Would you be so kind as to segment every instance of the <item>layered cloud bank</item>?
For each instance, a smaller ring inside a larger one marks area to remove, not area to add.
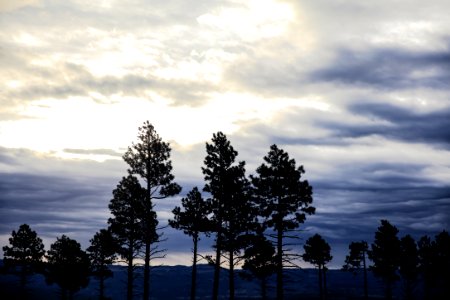
[[[145,120],[152,122],[163,139],[171,142],[174,172],[185,193],[194,185],[203,186],[201,169],[205,154],[204,145],[216,131],[224,131],[247,164],[247,173],[252,174],[273,143],[277,144],[306,168],[305,178],[313,185],[317,214],[306,221],[304,236],[321,233],[337,251],[336,261],[342,261],[342,254],[350,240],[371,239],[380,219],[387,218],[405,234],[422,235],[450,229],[450,40],[449,3],[445,1],[379,1],[375,4],[355,1],[201,1],[101,1],[42,1],[2,1],[0,7],[0,217],[1,243],[5,244],[11,231],[28,222],[49,243],[62,233],[78,239],[86,246],[90,237],[107,223],[110,194],[127,169],[120,156],[135,138],[138,126]],[[168,229],[169,258],[174,260],[190,251],[189,239]],[[161,223],[165,222],[179,197],[157,204]]]

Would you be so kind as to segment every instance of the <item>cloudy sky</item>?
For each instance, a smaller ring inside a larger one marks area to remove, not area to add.
[[[246,160],[248,174],[253,173],[273,143],[284,149],[306,170],[305,176],[314,188],[314,204],[318,212],[304,223],[304,239],[318,232],[331,243],[335,257],[334,266],[341,265],[348,242],[363,239],[371,241],[380,219],[388,219],[400,229],[400,235],[433,235],[450,227],[450,38],[450,1],[429,0],[368,1],[182,0],[147,1],[89,0],[0,0],[0,243],[4,246],[13,229],[26,222],[44,239],[47,249],[57,236],[65,234],[80,241],[85,248],[96,231],[106,226],[110,194],[128,168],[120,157],[136,138],[138,126],[149,119],[164,140],[171,142],[174,173],[185,194],[194,186],[204,186],[201,168],[205,154],[205,144],[216,131],[224,131],[239,154],[239,160]],[[190,239],[173,230],[166,230],[167,264],[189,263]],[[179,198],[157,202],[156,207],[161,224],[165,224]],[[209,242],[204,240],[202,251],[209,251]]]

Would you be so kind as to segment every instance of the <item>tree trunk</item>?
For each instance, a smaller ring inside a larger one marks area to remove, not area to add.
[[[363,262],[364,280],[364,299],[367,300],[368,300],[368,287],[367,270],[366,265],[365,250],[363,253]]]
[[[234,255],[233,250],[230,250],[229,253],[229,269],[230,267],[229,274],[229,298],[230,300],[234,300],[235,296],[234,277]],[[231,249],[233,248],[231,244]]]
[[[391,300],[392,298],[392,283],[390,279],[387,279],[386,282],[386,287],[385,296],[386,300]]]
[[[144,276],[143,300],[148,300],[149,298],[150,270],[150,248],[151,244],[148,239],[145,244],[145,257]]]
[[[283,262],[282,253],[283,255],[282,246],[282,239],[283,233],[280,225],[278,228],[277,237],[277,289],[277,299],[279,300],[283,300]]]
[[[322,266],[323,277],[324,289],[324,299],[327,299],[327,286],[326,271],[327,271],[325,267],[326,266]]]
[[[127,300],[132,300],[133,298],[133,248],[131,245],[130,248],[128,252],[128,258],[127,277]]]
[[[267,278],[265,277],[264,276],[261,280],[261,289],[262,299],[265,300],[267,299],[267,288],[266,290],[267,284]]]
[[[100,300],[104,299],[104,276],[102,275],[100,275],[99,282],[99,298]]]
[[[319,275],[318,281],[319,279],[319,298],[322,300],[323,298],[323,294],[322,277],[322,267],[319,263],[318,269]]]
[[[197,252],[198,236],[196,235],[194,235],[193,242],[194,242],[193,259],[192,275],[191,288],[191,300],[195,300],[196,296],[196,285],[197,265]]]
[[[216,250],[216,257],[214,273],[213,290],[212,300],[217,300],[218,298],[219,285],[220,271],[221,248],[222,239],[222,235],[221,230],[219,230],[217,235]]]

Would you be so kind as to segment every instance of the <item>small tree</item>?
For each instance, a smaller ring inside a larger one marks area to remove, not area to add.
[[[368,244],[364,241],[359,242],[352,242],[349,246],[349,251],[350,249],[349,255],[346,256],[345,263],[343,270],[353,272],[356,276],[356,274],[362,267],[364,274],[364,295],[365,299],[368,299],[368,287],[367,272],[366,259],[368,248]]]
[[[144,264],[144,283],[143,300],[149,299],[150,287],[150,264],[151,254],[158,252],[152,245],[160,240],[160,235],[156,233],[156,228],[158,224],[156,214],[153,209],[154,205],[152,199],[163,199],[180,193],[181,187],[177,184],[173,182],[174,178],[172,174],[172,165],[170,159],[170,155],[171,149],[168,143],[163,142],[155,130],[152,124],[147,121],[142,126],[138,128],[138,143],[133,143],[123,156],[124,161],[130,166],[128,173],[139,175],[146,183],[146,190],[143,209],[144,216],[142,225],[145,251]]]
[[[438,282],[440,289],[438,299],[448,299],[450,295],[450,236],[448,231],[444,230],[435,236],[436,261],[438,266],[437,270],[437,274],[440,279],[440,282]]]
[[[418,269],[419,260],[417,246],[414,240],[410,235],[405,235],[400,241],[400,247],[399,272],[403,280],[405,293],[405,299],[413,299],[413,293],[416,282],[418,275],[419,270]]]
[[[331,249],[329,245],[319,234],[316,234],[307,240],[304,246],[304,250],[303,259],[308,262],[318,267],[319,275],[319,286],[320,298],[322,299],[326,298],[326,290],[326,264],[333,259],[330,253]]]
[[[371,246],[371,249],[368,254],[374,264],[371,267],[375,276],[382,278],[385,284],[385,291],[386,299],[392,299],[392,291],[393,285],[398,279],[397,271],[399,266],[400,242],[397,236],[398,230],[395,226],[391,225],[387,220],[381,220],[381,225],[375,234],[375,239]]]
[[[133,296],[134,266],[134,261],[142,247],[142,207],[145,197],[145,191],[141,186],[136,177],[130,175],[121,179],[113,193],[113,199],[110,201],[109,208],[113,217],[109,219],[110,229],[118,245],[118,252],[127,264],[127,299],[131,300]]]
[[[249,272],[260,281],[261,285],[261,295],[262,299],[267,299],[267,279],[276,272],[276,254],[275,249],[272,243],[268,240],[261,234],[253,235],[252,244],[245,250],[243,258],[244,258],[244,263],[242,269]]]
[[[25,298],[27,277],[35,272],[45,253],[43,244],[41,238],[38,237],[36,232],[32,230],[27,224],[22,224],[17,232],[13,230],[9,242],[12,247],[6,246],[3,247],[4,255],[4,261],[5,267],[14,269],[19,268],[20,284],[20,289],[23,297]]]
[[[296,163],[294,159],[290,159],[288,153],[279,148],[275,145],[271,145],[268,155],[263,158],[265,162],[256,169],[257,176],[251,176],[255,194],[259,203],[259,210],[261,215],[265,220],[265,226],[271,229],[275,232],[275,242],[277,253],[277,299],[283,300],[283,262],[289,261],[289,254],[285,241],[296,236],[295,232],[300,225],[305,221],[307,215],[315,214],[315,208],[311,206],[313,200],[312,195],[312,188],[306,180],[301,180],[301,176],[305,172],[303,166],[296,167]]]
[[[107,267],[112,264],[116,258],[116,253],[118,250],[117,242],[112,235],[111,230],[102,229],[96,233],[92,239],[90,240],[91,244],[87,249],[90,258],[92,269],[92,273],[99,281],[99,300],[104,299],[104,283],[105,279],[113,276],[113,272]]]
[[[169,225],[176,229],[183,230],[184,233],[192,237],[193,243],[193,262],[192,271],[191,294],[191,299],[194,300],[196,296],[196,283],[198,242],[200,239],[200,233],[208,232],[210,224],[207,216],[210,214],[210,204],[203,199],[197,187],[194,187],[187,195],[187,197],[181,199],[184,210],[183,212],[180,207],[176,207],[173,209],[174,219],[169,221]]]
[[[86,287],[89,282],[90,267],[89,258],[86,252],[82,251],[79,243],[78,242],[64,235],[60,238],[57,238],[57,241],[51,245],[46,257],[48,262],[47,265],[46,280],[48,284],[56,283],[61,289],[61,298],[66,300],[68,292],[69,299],[72,299],[74,293],[80,290],[80,288]]]

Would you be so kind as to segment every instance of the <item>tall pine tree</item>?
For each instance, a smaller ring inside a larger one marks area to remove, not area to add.
[[[111,231],[119,247],[118,252],[127,264],[127,299],[131,300],[133,296],[134,266],[134,261],[142,247],[142,217],[143,205],[146,195],[146,191],[141,186],[136,177],[129,175],[127,177],[123,177],[117,186],[113,191],[113,199],[110,201],[109,208],[113,217],[108,220]]]
[[[306,215],[310,215],[315,213],[315,208],[311,206],[313,200],[312,195],[312,188],[306,180],[301,180],[301,176],[305,173],[303,166],[296,167],[296,163],[294,159],[290,159],[288,153],[279,148],[275,145],[271,145],[268,155],[263,158],[265,162],[256,169],[257,175],[252,177],[252,183],[255,189],[255,195],[259,200],[260,214],[265,219],[265,223],[268,228],[274,231],[275,243],[277,251],[277,299],[283,299],[283,262],[290,260],[286,249],[285,241],[294,235],[294,231],[306,220]]]
[[[394,284],[399,278],[397,273],[399,265],[400,253],[400,242],[397,236],[398,230],[395,226],[391,225],[387,220],[381,220],[381,224],[375,234],[375,239],[371,246],[371,250],[368,252],[369,256],[373,262],[373,266],[371,268],[375,276],[382,278],[385,284],[385,293],[386,299],[392,299],[392,289]]]
[[[42,239],[38,237],[36,232],[31,229],[28,224],[22,224],[17,232],[13,230],[9,242],[11,246],[3,246],[4,256],[4,265],[9,269],[19,269],[18,274],[20,278],[20,289],[24,299],[26,296],[26,284],[28,276],[34,273],[39,266],[45,253]]]
[[[160,235],[155,231],[158,224],[154,210],[153,199],[163,199],[177,194],[181,191],[181,187],[177,184],[173,182],[174,178],[172,174],[172,165],[170,159],[170,155],[171,149],[168,143],[163,142],[155,130],[152,124],[147,121],[138,129],[138,142],[131,145],[123,156],[124,161],[129,165],[129,173],[139,175],[146,183],[146,195],[145,199],[143,223],[145,255],[144,260],[144,284],[143,299],[148,300],[150,291],[150,262],[152,251],[152,245],[160,240]]]
[[[354,242],[350,243],[349,248],[349,255],[346,256],[345,261],[345,265],[343,266],[343,270],[353,272],[355,276],[357,272],[361,269],[363,269],[364,279],[364,298],[368,300],[368,288],[367,271],[366,256],[367,258],[368,244],[364,240],[360,242]]]
[[[198,242],[200,239],[200,234],[208,232],[210,224],[208,217],[210,213],[210,204],[202,198],[202,196],[197,187],[194,187],[187,195],[185,198],[181,198],[183,211],[180,207],[173,208],[174,219],[169,220],[169,225],[176,229],[183,230],[184,233],[192,237],[193,243],[193,260],[191,284],[191,300],[195,300],[196,294],[197,262]]]

